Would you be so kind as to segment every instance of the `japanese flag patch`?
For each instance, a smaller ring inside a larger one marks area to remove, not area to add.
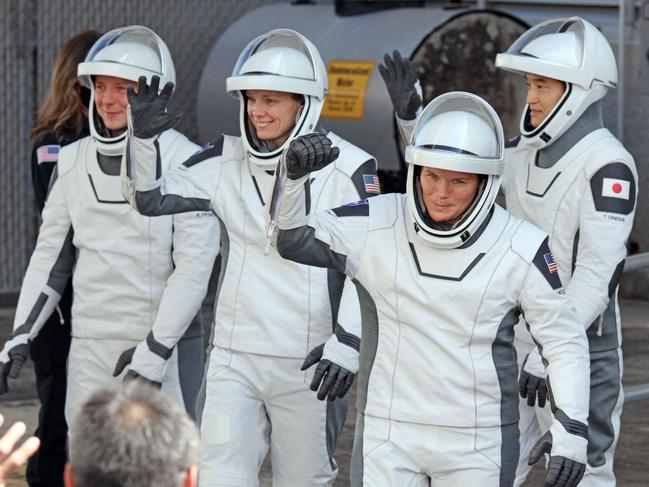
[[[603,178],[602,191],[602,196],[605,197],[616,198],[620,199],[629,200],[630,196],[630,181],[621,179],[611,178],[607,178]]]
[[[637,192],[635,175],[630,166],[622,162],[612,162],[599,169],[590,179],[591,193],[596,211],[609,214],[628,215],[634,211]]]

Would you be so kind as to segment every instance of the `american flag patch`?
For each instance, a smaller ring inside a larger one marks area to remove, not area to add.
[[[58,145],[44,145],[36,149],[37,163],[39,165],[46,162],[57,162],[60,146]]]
[[[543,256],[547,266],[550,273],[554,273],[557,272],[557,265],[552,254],[553,253],[547,253],[543,255]]]
[[[380,194],[380,187],[379,180],[377,175],[369,175],[365,174],[363,177],[363,181],[366,193],[373,193]]]
[[[201,153],[207,150],[214,148],[214,146],[213,144],[208,142],[208,143],[205,144],[192,155],[196,155]]]
[[[357,201],[347,203],[347,204],[342,205],[345,207],[351,207],[364,205],[368,205],[368,200],[366,199],[362,199]]]

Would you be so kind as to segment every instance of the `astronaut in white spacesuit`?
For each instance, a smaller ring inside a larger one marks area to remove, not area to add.
[[[356,283],[363,313],[363,336],[358,383],[359,407],[352,471],[352,485],[447,486],[470,485],[500,486],[513,484],[519,452],[517,367],[513,328],[522,313],[547,365],[552,386],[554,418],[549,432],[539,441],[529,459],[536,462],[547,451],[551,456],[546,485],[575,486],[583,474],[587,440],[588,354],[585,333],[564,293],[545,233],[494,204],[503,168],[504,139],[501,124],[493,109],[483,99],[465,92],[450,92],[435,99],[420,113],[405,155],[408,165],[407,194],[387,194],[311,215],[307,206],[309,171],[325,166],[337,153],[321,134],[311,134],[291,142],[284,159],[288,176],[279,205],[276,245],[281,255],[297,262],[342,270]]]
[[[282,28],[259,36],[244,49],[226,83],[227,90],[240,99],[241,137],[222,135],[175,170],[161,175],[155,170],[157,148],[145,129],[150,125],[161,127],[174,120],[166,111],[166,99],[145,95],[145,85],[130,100],[132,133],[123,171],[125,193],[138,211],[148,215],[169,214],[189,210],[212,210],[221,221],[222,266],[216,298],[211,345],[199,415],[202,437],[201,486],[258,486],[258,472],[270,447],[274,486],[331,486],[338,470],[332,454],[345,417],[348,397],[344,397],[356,373],[360,343],[360,312],[354,286],[344,286],[344,274],[297,264],[282,259],[268,244],[266,224],[279,156],[293,137],[316,130],[327,87],[325,66],[314,44],[296,32]],[[335,163],[310,177],[311,205],[319,211],[380,193],[374,158],[332,133],[328,134],[342,155]],[[299,371],[317,363],[316,371]],[[319,390],[320,402],[308,388]]]
[[[78,70],[81,82],[91,90],[89,117],[91,135],[61,149],[57,169],[43,213],[37,244],[26,272],[17,307],[13,331],[0,354],[2,389],[6,391],[7,377],[16,378],[27,355],[27,347],[55,308],[69,276],[73,277],[72,339],[68,368],[68,390],[66,400],[66,420],[71,424],[83,402],[94,389],[120,382],[125,377],[142,379],[156,384],[190,410],[194,409],[202,368],[202,325],[199,316],[202,300],[206,292],[212,263],[218,251],[218,222],[212,213],[196,212],[171,217],[151,218],[142,216],[132,209],[122,195],[120,172],[121,156],[126,144],[127,90],[139,77],[156,75],[164,80],[175,81],[174,65],[167,46],[153,31],[141,26],[132,26],[110,31],[97,41]],[[164,172],[192,155],[199,148],[176,130],[167,130],[156,141],[160,155],[157,170]]]
[[[575,307],[581,324],[587,331],[591,362],[588,461],[582,486],[614,486],[613,458],[618,437],[623,400],[621,334],[617,292],[627,251],[626,243],[632,229],[637,193],[637,173],[633,158],[603,124],[602,99],[617,82],[617,69],[613,52],[603,35],[590,23],[578,17],[546,21],[528,30],[505,53],[497,55],[496,66],[525,76],[528,88],[526,104],[521,119],[519,136],[508,143],[505,155],[506,163],[503,183],[508,211],[535,224],[550,235],[550,242],[568,298]],[[528,450],[547,428],[551,412],[544,404],[547,389],[543,364],[528,334],[523,333],[516,337],[519,357],[524,360],[520,381],[521,395],[526,398],[521,404],[522,453]],[[523,482],[531,467],[522,462],[517,473],[517,486]]]

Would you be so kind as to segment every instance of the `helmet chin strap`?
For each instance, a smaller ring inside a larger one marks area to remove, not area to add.
[[[550,168],[559,160],[578,142],[584,137],[597,129],[604,128],[603,115],[603,100],[599,100],[590,105],[577,121],[561,136],[552,144],[539,150],[537,154],[536,166],[543,168]]]

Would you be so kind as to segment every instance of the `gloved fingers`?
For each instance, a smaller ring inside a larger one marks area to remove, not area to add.
[[[16,379],[18,376],[27,357],[21,355],[17,355],[11,358],[10,367],[9,378]]]
[[[519,393],[522,398],[526,398],[527,396],[527,390],[528,386],[527,384],[530,377],[528,373],[523,370],[521,370],[521,371],[518,384],[519,386]]]
[[[162,385],[161,382],[154,381],[147,378],[141,375],[133,370],[128,370],[123,379],[123,383],[127,383],[129,381],[133,380],[137,380],[148,384],[159,389],[160,389]]]
[[[559,485],[563,485],[561,482],[561,473],[564,469],[564,457],[551,457],[544,480],[544,487],[559,487]]]
[[[10,350],[8,354],[10,359],[11,359],[8,365],[10,365],[9,377],[13,379],[17,378],[23,365],[27,358],[29,353],[29,344],[23,343],[15,346]]]
[[[528,461],[528,465],[532,465],[538,462],[541,457],[546,453],[550,453],[552,446],[552,436],[549,431],[544,434],[534,446],[531,451],[529,457]]]
[[[353,384],[354,378],[355,378],[355,374],[350,372],[347,376],[346,376],[344,385],[341,390],[339,396],[340,398],[344,397],[349,390]]]
[[[339,367],[326,360],[320,362],[319,368],[321,365],[326,364],[326,374],[323,379],[318,392],[317,396],[319,400],[325,400],[325,399],[334,385],[337,379],[338,373],[341,369]]]
[[[395,77],[399,82],[401,86],[405,80],[406,72],[406,67],[403,59],[399,51],[395,50],[393,53],[393,61],[394,67]]]
[[[390,82],[394,82],[396,77],[396,72],[393,59],[388,52],[384,56],[384,61],[385,69],[387,74],[387,78]]]
[[[313,376],[310,385],[310,389],[315,392],[319,389],[322,381],[328,371],[328,367],[330,363],[329,361],[322,361],[317,366]]]
[[[354,374],[346,369],[341,367],[337,374],[336,382],[330,390],[328,398],[332,401],[338,398],[343,398],[351,386],[353,382]]]
[[[386,84],[391,80],[390,75],[387,68],[383,64],[379,64],[378,66],[379,72],[382,78]],[[387,56],[387,55],[388,54],[384,55]],[[385,64],[385,59],[384,62]]]
[[[117,361],[115,368],[113,372],[113,376],[116,377],[120,375],[123,371],[126,366],[131,363],[133,356],[135,352],[135,347],[125,350],[120,356]]]
[[[585,471],[586,466],[584,463],[574,462],[573,461],[573,465],[571,469],[570,474],[566,483],[566,487],[576,487],[582,479]]]
[[[409,87],[415,88],[414,87],[414,86],[418,78],[416,65],[413,62],[409,61],[406,64],[406,79]]]
[[[350,372],[346,369],[335,364],[330,367],[330,372],[334,372],[336,374],[335,381],[329,389],[328,394],[328,399],[332,401],[341,396],[341,392],[344,388],[346,381],[346,379]]]
[[[325,343],[319,345],[310,351],[303,363],[300,369],[302,371],[306,370],[315,364],[319,362],[323,354]]]
[[[137,101],[137,94],[133,86],[129,85],[128,87],[127,85],[127,95],[128,101],[130,105],[134,105]],[[145,79],[144,77],[140,77],[140,79],[144,78]]]
[[[541,380],[537,389],[538,402],[538,406],[542,408],[543,407],[544,407],[546,403],[547,393],[548,392],[546,382],[545,380]]]
[[[333,162],[334,161],[339,157],[340,151],[338,147],[332,147],[330,152],[329,159],[328,157],[329,162]]]
[[[160,98],[167,100],[170,98],[175,86],[173,82],[167,82],[163,88],[160,94]]]
[[[539,379],[534,376],[530,376],[527,385],[527,405],[531,407],[535,406],[536,398],[536,394],[538,387]]]
[[[148,94],[148,87],[146,79],[146,76],[140,76],[138,79],[138,86],[137,95],[138,95],[143,98],[144,97]],[[129,90],[133,91],[133,87],[129,86]]]
[[[152,99],[156,97],[158,93],[159,89],[160,77],[156,75],[152,75],[151,81],[149,89],[147,93],[150,97]]]
[[[345,379],[344,372],[340,369],[336,374],[335,382],[328,392],[328,401],[332,401],[338,398],[341,390],[343,387]]]
[[[303,141],[305,149],[305,154],[306,156],[304,161],[305,169],[313,167],[316,163],[318,154],[323,153],[324,151],[324,147],[320,145],[316,145],[321,141],[314,137],[309,137]]]

